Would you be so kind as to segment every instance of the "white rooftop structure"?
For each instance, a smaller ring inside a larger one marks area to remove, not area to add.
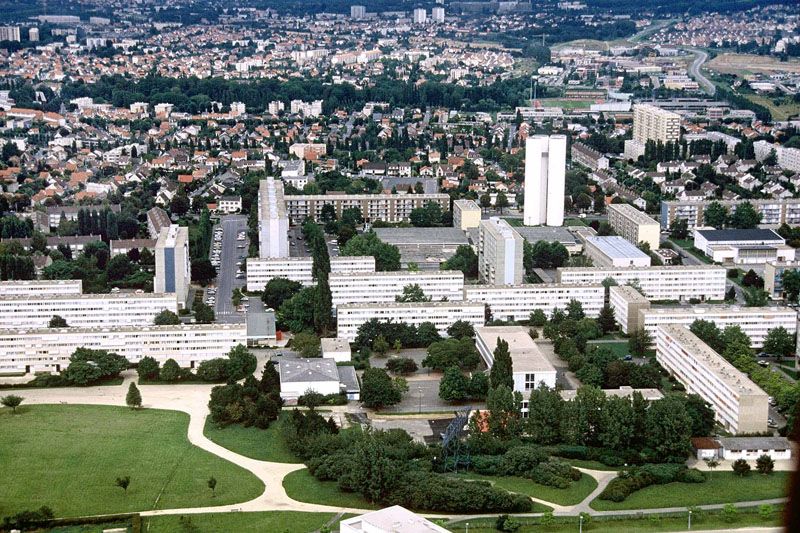
[[[400,506],[397,505],[340,521],[340,533],[448,533],[448,530]]]

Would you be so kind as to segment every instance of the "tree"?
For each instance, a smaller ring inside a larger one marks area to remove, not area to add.
[[[746,460],[742,459],[738,459],[733,462],[732,467],[733,470],[736,475],[742,477],[746,476],[750,473],[751,469],[750,465]]]
[[[228,365],[230,378],[237,381],[253,375],[257,367],[257,359],[243,344],[239,344],[231,349],[228,354]]]
[[[692,422],[685,410],[683,400],[675,395],[669,395],[661,399],[652,402],[646,414],[645,426],[646,430],[646,438],[648,446],[657,452],[660,457],[685,457],[690,448],[691,426]]]
[[[158,361],[152,357],[148,356],[144,356],[139,362],[137,370],[140,380],[153,380],[158,379],[160,370]]]
[[[675,218],[672,222],[670,226],[670,238],[675,239],[683,240],[689,237],[688,226],[688,220],[680,218]]]
[[[717,201],[713,201],[703,210],[704,218],[704,225],[711,226],[717,229],[723,228],[727,223],[729,214],[728,209]]]
[[[547,322],[547,317],[545,313],[542,309],[536,309],[530,314],[529,321],[530,325],[537,327],[543,327]]]
[[[134,408],[140,408],[142,404],[142,398],[140,392],[135,383],[131,382],[126,396],[126,403],[129,407]]]
[[[110,259],[106,265],[106,269],[108,280],[111,282],[121,281],[135,272],[137,268],[126,254],[118,254]]]
[[[615,397],[606,398],[601,414],[601,426],[598,434],[598,438],[600,442],[605,448],[615,450],[628,449],[634,437],[634,416],[633,407],[629,398]]]
[[[195,304],[194,308],[195,316],[195,321],[200,324],[209,324],[215,322],[215,314],[213,308],[206,304],[202,302]]]
[[[447,328],[447,332],[450,337],[455,339],[472,338],[475,336],[475,331],[473,326],[469,322],[462,320],[458,320],[452,324]]]
[[[745,304],[746,307],[765,307],[768,302],[769,296],[767,292],[763,290],[755,288],[750,288],[743,291],[744,294]]]
[[[4,406],[12,409],[12,413],[16,414],[16,408],[20,406],[24,399],[17,395],[8,395],[0,398],[0,403]]]
[[[782,326],[769,330],[765,339],[763,349],[766,353],[775,355],[779,358],[788,356],[793,353],[795,345],[794,337]]]
[[[280,327],[288,329],[295,333],[308,329],[313,329],[314,325],[314,312],[316,303],[318,299],[318,294],[317,287],[305,287],[288,299],[284,301],[277,311],[277,317]]]
[[[534,268],[552,269],[564,266],[569,258],[569,252],[563,244],[556,242],[538,241],[531,245],[528,241],[524,241],[523,246],[523,262],[525,270],[530,274]]]
[[[370,255],[376,258],[376,271],[394,271],[400,269],[400,253],[398,247],[382,242],[374,231],[369,231],[363,234],[358,235],[350,239],[345,245],[340,248],[340,256],[365,256]]]
[[[159,377],[161,381],[172,382],[177,381],[181,376],[182,372],[180,367],[174,359],[170,358],[165,362],[160,371]]]
[[[468,379],[457,366],[451,366],[446,369],[439,385],[439,397],[448,402],[460,402],[469,398],[469,387],[470,383]]]
[[[643,357],[652,343],[652,338],[649,332],[645,328],[641,328],[630,333],[630,336],[628,346],[632,354],[638,357]]]
[[[518,436],[522,430],[520,422],[521,416],[521,405],[522,401],[521,394],[513,391],[513,389],[503,384],[496,386],[493,384],[489,391],[487,399],[487,408],[489,411],[489,431],[492,435],[501,439]]]
[[[410,358],[393,357],[388,360],[385,367],[391,372],[402,375],[414,373],[418,370],[418,366],[414,360]]]
[[[480,196],[479,201],[480,207],[484,210],[486,210],[490,208],[492,204],[491,202],[491,198],[490,194],[487,192]]]
[[[581,302],[575,299],[571,299],[568,303],[565,309],[567,316],[569,320],[579,321],[583,319],[585,315]]]
[[[493,354],[494,359],[490,373],[490,382],[492,389],[504,385],[513,390],[514,384],[512,362],[508,344],[505,340],[498,338],[496,347]]]
[[[304,358],[311,358],[320,357],[320,349],[321,341],[312,331],[303,331],[294,335],[291,342],[292,349],[299,352]]]
[[[464,370],[471,370],[477,367],[480,361],[480,356],[471,337],[464,337],[459,339],[452,338],[435,342],[429,345],[426,356],[421,363],[423,367],[435,370],[442,371],[451,366],[457,366]]]
[[[181,321],[177,314],[171,311],[167,310],[162,310],[154,319],[154,325],[158,326],[169,325],[177,325],[181,324]]]
[[[422,288],[417,284],[409,284],[404,287],[401,295],[397,295],[395,298],[395,302],[430,302],[431,298],[426,296]]]
[[[502,214],[504,209],[509,207],[510,205],[509,201],[506,194],[501,190],[497,195],[495,201],[495,206],[500,212]]]
[[[207,484],[208,488],[212,491],[212,497],[215,497],[215,489],[217,485],[217,481],[213,476],[208,479]]]
[[[609,304],[604,305],[599,314],[597,321],[601,329],[604,334],[613,331],[617,328],[614,311]]]
[[[756,463],[756,468],[759,473],[763,475],[767,475],[772,473],[774,469],[774,461],[769,455],[763,454],[757,458]]]
[[[48,326],[50,328],[64,328],[68,327],[67,321],[62,317],[58,315],[54,315],[50,320]]]
[[[117,477],[115,483],[116,486],[122,488],[127,494],[127,489],[130,483],[130,478],[129,476],[126,476],[122,477]]]
[[[716,458],[708,458],[704,460],[710,472],[711,472],[718,467],[720,463],[719,462]],[[709,477],[711,477],[711,474],[709,474]]]
[[[797,303],[800,296],[800,270],[785,270],[782,277],[783,294],[787,301]]]
[[[191,280],[194,282],[204,286],[216,277],[217,274],[216,269],[208,259],[200,258],[202,259],[195,259],[191,261]],[[142,256],[144,262],[144,252]]]
[[[554,444],[558,442],[560,438],[558,425],[553,422],[561,419],[564,402],[557,390],[548,387],[543,383],[531,392],[528,404],[528,415],[526,421],[526,432],[534,442],[544,445]]]
[[[474,279],[478,277],[478,256],[470,245],[459,245],[455,254],[446,261],[441,264],[441,270],[458,270],[464,273],[465,277]]]
[[[84,386],[96,382],[115,378],[128,367],[128,362],[125,357],[103,350],[95,350],[84,348],[77,348],[70,358],[70,363],[64,373],[64,379],[75,385]]]
[[[440,205],[435,202],[428,202],[422,207],[413,209],[409,215],[409,219],[412,225],[416,227],[426,227],[441,226],[442,220],[442,211]]]
[[[704,342],[709,345],[710,348],[719,353],[723,351],[725,347],[722,336],[722,333],[714,322],[697,318],[690,326],[689,330]]]
[[[369,408],[379,408],[400,402],[402,398],[402,394],[396,383],[392,380],[385,370],[376,368],[368,368],[363,372],[362,379],[361,398],[364,405]]]
[[[745,202],[738,204],[730,218],[731,226],[738,229],[749,229],[756,228],[761,221],[762,216],[749,201],[745,201]]]
[[[390,345],[383,335],[379,335],[373,342],[372,348],[374,352],[381,356],[385,356],[389,349],[390,349]]]

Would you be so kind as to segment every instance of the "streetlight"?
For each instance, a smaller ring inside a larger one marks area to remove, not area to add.
[[[581,513],[579,516],[579,533],[582,533],[582,530],[583,516]]]
[[[688,529],[691,530],[691,525],[692,513],[692,509],[688,510]]]
[[[418,410],[418,414],[421,414],[422,401],[423,395],[422,387],[420,386],[418,386],[418,395],[419,403]]]
[[[469,522],[467,522],[466,525],[466,533],[469,533]]]

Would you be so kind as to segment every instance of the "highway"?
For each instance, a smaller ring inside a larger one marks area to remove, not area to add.
[[[689,67],[689,73],[692,78],[696,80],[701,87],[710,95],[712,96],[716,93],[716,88],[713,83],[704,76],[701,71],[702,66],[708,58],[708,54],[702,50],[691,48],[685,48],[685,50],[695,54],[695,59]]]
[[[229,215],[221,218],[219,225],[223,230],[220,264],[218,268],[216,301],[215,308],[216,320],[220,323],[239,323],[245,321],[245,314],[236,312],[231,299],[233,288],[243,288],[247,281],[243,278],[239,279],[235,277],[237,270],[237,262],[247,257],[247,240],[241,241],[236,240],[238,233],[247,231],[246,217],[242,215]],[[243,249],[237,246],[244,244]]]

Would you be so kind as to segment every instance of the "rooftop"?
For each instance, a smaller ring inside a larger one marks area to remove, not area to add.
[[[709,242],[728,242],[732,241],[736,242],[749,241],[779,241],[783,243],[784,239],[774,231],[770,229],[726,229],[718,230],[714,229],[704,230],[699,229],[695,232],[701,235]]]
[[[482,339],[486,347],[492,350],[496,347],[498,339],[502,339],[508,343],[514,372],[556,372],[555,368],[543,354],[529,334],[527,328],[520,326],[487,326],[475,328],[476,336]]]
[[[600,252],[613,259],[625,259],[648,258],[650,257],[640,250],[634,245],[622,237],[618,236],[605,236],[601,237],[594,236],[586,238],[587,243],[594,245]]]
[[[727,450],[745,450],[749,449],[768,450],[776,450],[791,449],[791,442],[785,437],[727,437],[718,439],[722,447]]]
[[[574,245],[578,242],[574,234],[564,227],[525,226],[519,227],[513,229],[527,241],[532,244],[539,241],[556,242],[569,245]]]
[[[338,338],[320,338],[322,354],[324,354],[327,352],[346,352],[350,353],[351,349],[348,339]]]
[[[339,373],[335,361],[331,359],[314,358],[312,359],[287,359],[279,361],[279,371],[281,382],[310,382],[339,381]]]
[[[374,228],[373,230],[381,241],[386,243],[395,245],[414,244],[445,244],[464,245],[468,244],[468,240],[464,232],[458,228],[447,227],[427,228],[419,227],[421,228]]]
[[[392,506],[341,521],[341,526],[346,527],[348,531],[366,531],[400,533],[447,533],[447,530],[420,516],[400,506]]]
[[[629,204],[611,204],[606,207],[609,211],[615,211],[631,219],[638,224],[646,224],[659,225],[659,222],[649,216],[644,212]]]

